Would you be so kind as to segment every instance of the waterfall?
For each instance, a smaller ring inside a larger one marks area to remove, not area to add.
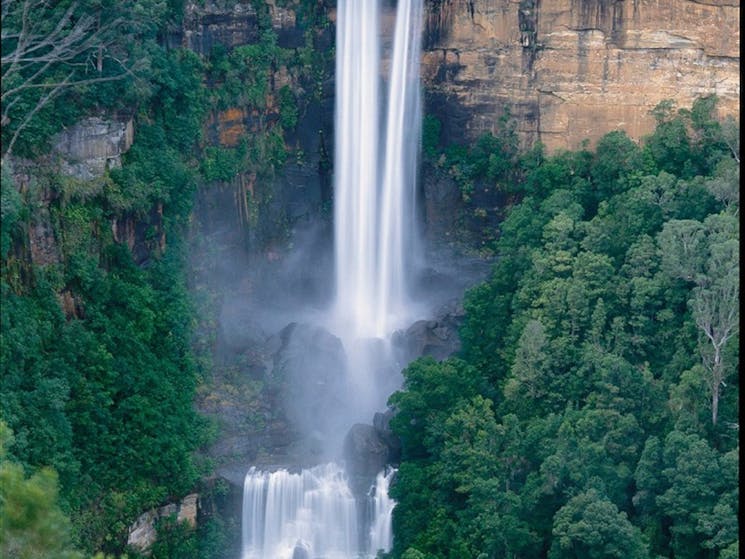
[[[375,295],[377,258],[378,212],[379,62],[380,52],[378,33],[379,9],[377,0],[343,0],[338,2],[337,13],[335,156],[335,231],[337,312],[345,323],[345,328],[357,337],[372,335],[379,311]]]
[[[391,522],[393,509],[395,505],[395,501],[389,497],[388,492],[391,480],[396,472],[395,468],[388,471],[382,471],[377,475],[374,487],[372,489],[371,501],[372,509],[372,521],[369,533],[370,538],[369,549],[373,555],[380,549],[386,551],[390,550],[392,543],[392,529]]]
[[[400,376],[382,379],[380,373],[388,369],[379,361],[392,359],[387,336],[411,320],[407,283],[414,257],[416,176],[421,122],[419,64],[423,7],[422,0],[399,0],[397,7],[385,113],[379,115],[380,47],[378,36],[379,0],[338,1],[337,22],[335,180],[335,224],[336,274],[335,331],[343,340],[349,362],[349,382],[352,421],[366,421],[385,404],[390,392],[400,387]],[[386,126],[383,134],[377,131],[381,122]]]
[[[349,559],[357,554],[357,525],[356,504],[343,471],[333,462],[294,474],[284,470],[268,473],[251,468],[245,478],[243,505],[243,559],[295,559],[299,557],[322,557],[326,559]]]
[[[416,170],[421,118],[419,76],[419,60],[422,18],[422,0],[401,0],[398,4],[385,119],[384,152],[378,153],[381,138],[378,129],[379,66],[378,9],[376,0],[338,2],[337,27],[336,93],[337,97],[335,155],[335,224],[337,312],[348,331],[357,338],[386,336],[404,320],[407,303],[406,278],[410,270],[414,232]]]
[[[377,289],[376,296],[375,336],[387,335],[398,320],[404,316],[408,301],[406,279],[411,267],[410,261],[415,233],[415,189],[421,118],[419,76],[419,52],[421,36],[422,8],[421,0],[399,0],[394,39],[394,48],[389,85],[387,117],[379,232]]]
[[[348,394],[346,411],[331,410],[350,422],[370,420],[375,412],[384,408],[388,394],[400,386],[400,364],[393,362],[388,337],[412,318],[406,280],[411,272],[415,246],[415,190],[421,119],[419,73],[419,50],[423,12],[422,0],[398,0],[385,115],[380,109],[380,59],[379,20],[380,0],[341,0],[337,2],[336,35],[335,191],[335,228],[336,300],[332,319],[332,328],[343,341],[347,356]],[[243,559],[347,559],[373,556],[381,549],[388,551],[392,544],[391,516],[395,503],[387,494],[394,470],[379,472],[368,496],[354,499],[343,469],[331,462],[295,474],[282,470],[271,473],[251,469],[245,477],[243,511]],[[381,371],[393,369],[398,376],[381,378]]]

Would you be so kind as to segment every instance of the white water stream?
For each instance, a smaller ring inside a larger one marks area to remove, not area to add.
[[[244,483],[243,516],[243,559],[293,558],[307,552],[306,558],[319,556],[329,559],[347,559],[356,556],[358,541],[356,503],[341,469],[333,462],[294,474],[282,469],[272,473],[249,470]]]
[[[378,175],[379,115],[379,8],[377,0],[341,0],[337,5],[336,74],[335,169],[334,201],[335,211],[336,313],[345,330],[357,338],[374,336],[377,315],[384,310],[378,308],[376,293],[379,225],[378,221],[379,195]]]
[[[392,526],[391,524],[392,514],[395,503],[388,495],[388,491],[391,480],[397,470],[391,469],[388,471],[382,471],[377,476],[375,484],[371,490],[372,504],[372,524],[369,531],[370,539],[369,550],[373,555],[379,550],[387,551],[390,550],[392,539]]]
[[[406,289],[415,247],[415,191],[420,122],[419,52],[421,39],[422,0],[398,0],[386,109],[380,110],[380,0],[338,0],[336,22],[335,223],[336,300],[330,327],[343,342],[348,359],[349,411],[329,410],[329,413],[347,413],[350,428],[353,422],[370,421],[375,412],[384,409],[387,396],[398,387],[377,378],[381,369],[400,368],[396,363],[380,364],[390,358],[388,336],[412,321],[412,306]],[[348,559],[374,556],[379,549],[388,551],[392,544],[391,516],[395,503],[387,494],[395,470],[380,471],[364,503],[357,502],[350,489],[344,469],[333,462],[296,473],[249,470],[244,483],[242,559]]]

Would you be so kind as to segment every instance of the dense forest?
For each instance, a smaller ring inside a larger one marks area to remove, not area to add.
[[[508,127],[502,137],[486,136],[472,146],[437,147],[437,121],[425,127],[425,152],[443,172],[457,176],[469,197],[488,187],[517,196],[493,242],[497,259],[489,280],[467,292],[462,354],[440,363],[423,357],[404,370],[405,384],[388,402],[398,411],[392,423],[403,444],[403,458],[392,493],[395,498],[393,556],[407,559],[514,557],[583,558],[732,558],[738,556],[739,384],[738,374],[739,274],[739,147],[735,123],[714,118],[715,98],[704,98],[688,109],[675,110],[671,102],[656,107],[657,129],[638,146],[621,131],[608,133],[595,148],[545,155],[540,146],[520,154]]]
[[[507,203],[479,246],[497,259],[490,279],[467,293],[462,354],[440,363],[422,358],[405,369],[405,386],[389,400],[397,412],[393,425],[404,446],[394,491],[394,558],[617,557],[733,558],[738,556],[739,131],[734,121],[716,119],[716,98],[709,97],[681,110],[666,102],[656,108],[657,130],[638,145],[621,132],[608,134],[593,148],[547,155],[540,146],[521,152],[507,111],[498,135],[486,135],[472,145],[440,146],[436,117],[426,118],[423,141],[425,164],[454,179],[475,216],[495,196]],[[310,31],[304,48],[280,49],[264,2],[255,2],[261,34],[257,43],[229,51],[216,47],[207,57],[169,45],[168,36],[180,23],[184,8],[181,1],[3,0],[1,316],[0,350],[0,556],[87,558],[96,553],[137,555],[125,546],[128,526],[144,510],[176,500],[197,487],[213,467],[198,450],[215,437],[215,427],[196,413],[193,404],[198,388],[210,382],[209,365],[185,271],[188,227],[195,189],[243,174],[269,178],[288,157],[284,134],[296,125],[302,100],[285,86],[268,107],[269,75],[279,66],[291,69],[312,96],[331,53],[319,52]],[[86,115],[125,113],[135,120],[136,138],[120,167],[88,181],[65,176],[48,156],[54,134]],[[226,529],[218,515],[195,531],[166,519],[151,558],[223,558]],[[204,123],[210,113],[233,106],[249,107],[266,117],[235,148],[215,147],[204,141]],[[43,266],[32,263],[28,230],[51,222],[59,255]],[[137,260],[125,243],[116,240],[110,223],[130,220],[145,225],[146,258]],[[261,202],[240,186],[246,214],[261,212]],[[300,14],[309,30],[324,24],[311,6]]]
[[[2,473],[5,523],[0,555],[12,557],[79,557],[73,550],[120,552],[126,540],[126,528],[139,513],[193,487],[206,466],[195,461],[192,451],[207,437],[207,427],[192,409],[198,370],[190,346],[191,309],[183,269],[183,229],[188,217],[196,178],[194,152],[205,110],[205,91],[198,72],[203,64],[194,54],[159,47],[158,36],[178,11],[160,2],[69,2],[55,3],[3,2],[3,57],[27,48],[29,63],[3,68],[3,107],[9,123],[3,125],[2,250],[2,371],[0,408],[5,427]],[[136,109],[137,139],[121,169],[113,169],[100,179],[85,181],[63,176],[47,157],[52,135],[85,115]],[[115,241],[109,222],[119,219],[147,220],[158,203],[164,207],[162,224],[148,226],[153,257],[138,267],[126,245]],[[70,60],[43,60],[58,54],[47,45],[33,44],[34,36],[54,36],[56,25],[74,35],[71,20],[81,26],[84,41],[101,47],[95,71],[86,65],[91,48],[70,38]],[[60,254],[56,262],[37,267],[30,262],[27,230],[48,219],[52,223]],[[31,39],[6,39],[7,28],[27,31]],[[34,86],[38,83],[70,83],[58,90]],[[160,235],[168,235],[168,250],[156,251]],[[28,22],[28,9],[39,21]],[[21,484],[24,470],[30,477]]]

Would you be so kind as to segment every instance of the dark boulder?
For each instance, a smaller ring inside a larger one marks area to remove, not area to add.
[[[286,417],[295,429],[304,435],[305,440],[316,441],[313,446],[321,445],[340,430],[338,414],[331,414],[328,410],[338,410],[344,408],[346,357],[341,341],[322,327],[299,323],[293,323],[284,328],[280,334],[282,345],[275,355],[271,381],[279,387],[279,401],[284,407]]]
[[[302,542],[298,541],[295,546],[293,550],[292,559],[310,559],[310,554],[307,545]]]
[[[390,428],[390,420],[394,417],[395,413],[393,409],[389,408],[384,412],[376,412],[373,418],[373,426],[380,439],[388,448],[388,463],[396,464],[400,461],[401,444],[400,440]]]
[[[355,495],[360,496],[366,494],[378,473],[385,467],[389,460],[389,448],[372,425],[358,423],[352,426],[345,438],[343,448],[347,473],[349,477],[350,485]]]
[[[402,349],[409,361],[422,356],[431,356],[438,360],[442,360],[459,351],[461,347],[458,330],[464,316],[463,308],[461,303],[454,301],[440,308],[435,318],[431,320],[421,320],[416,322],[393,341]]]

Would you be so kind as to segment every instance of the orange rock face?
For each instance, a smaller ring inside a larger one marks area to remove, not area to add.
[[[237,145],[246,132],[245,116],[245,110],[241,108],[230,108],[220,112],[213,116],[211,126],[217,134],[217,142],[224,147],[233,147]]]
[[[495,131],[505,106],[509,105],[524,144],[540,140],[551,150],[577,148],[586,138],[592,143],[610,130],[622,129],[636,139],[652,131],[655,121],[649,113],[661,100],[672,99],[678,107],[689,107],[697,97],[715,94],[719,97],[719,113],[739,116],[739,0],[442,0],[428,3],[422,73],[430,94],[458,105],[465,136],[473,138],[486,131]]]

